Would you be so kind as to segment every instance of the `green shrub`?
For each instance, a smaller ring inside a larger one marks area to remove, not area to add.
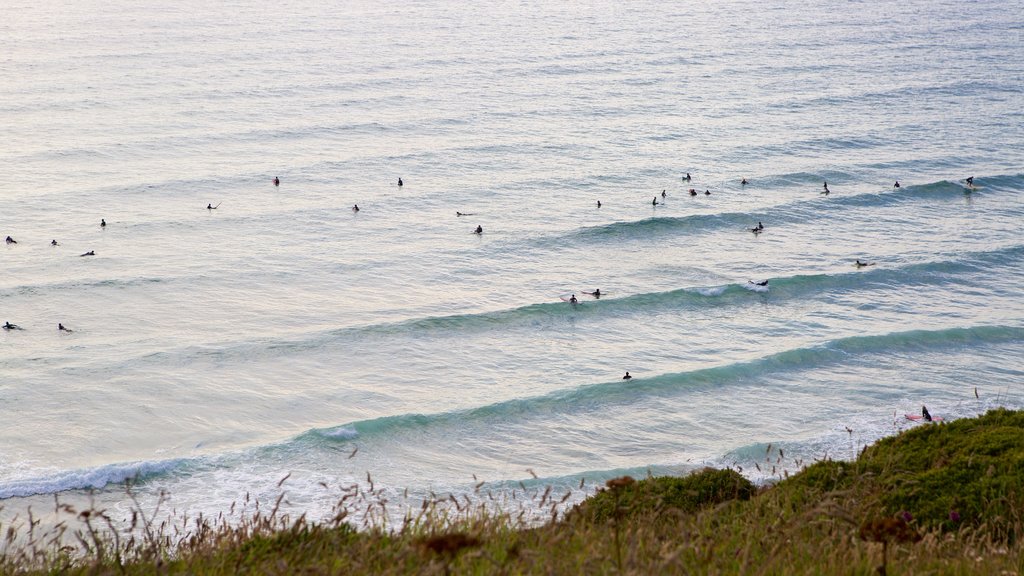
[[[984,524],[1007,537],[1016,537],[1024,498],[1024,413],[1001,409],[991,411],[977,418],[960,420],[945,424],[921,426],[897,436],[884,439],[866,450],[858,461],[865,469],[877,475],[876,482],[881,495],[880,501],[886,512],[894,514],[906,511],[921,524],[951,530],[959,529],[963,525],[978,527]]]
[[[661,514],[667,511],[693,512],[705,507],[716,505],[729,500],[749,500],[755,491],[753,484],[736,471],[706,468],[685,477],[656,477],[634,482],[624,482],[619,486],[603,489],[576,507],[572,514],[596,522],[602,522],[618,514],[622,517],[632,517]]]

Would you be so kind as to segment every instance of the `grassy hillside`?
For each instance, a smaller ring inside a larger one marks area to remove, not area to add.
[[[615,479],[590,499],[541,527],[525,527],[510,515],[489,513],[482,506],[434,507],[396,531],[356,530],[344,523],[344,513],[331,525],[315,525],[257,516],[239,526],[196,521],[188,538],[149,534],[127,542],[84,531],[77,547],[62,549],[37,536],[33,545],[17,551],[10,533],[0,574],[28,573],[113,574],[659,574],[1024,574],[1024,413],[997,409],[977,418],[920,426],[866,448],[854,462],[821,461],[771,487],[758,490],[736,471],[707,469],[684,478]],[[102,511],[93,511],[96,527],[101,526]]]

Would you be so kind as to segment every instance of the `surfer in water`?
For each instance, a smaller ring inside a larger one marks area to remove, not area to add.
[[[95,252],[92,250],[89,251],[80,255],[80,257],[91,256],[95,256]]]
[[[220,204],[216,205],[218,206],[213,206],[212,204],[208,204],[207,209],[209,210],[213,210],[218,208]]]
[[[470,213],[462,213],[457,211],[456,213],[457,217],[466,216],[471,216],[475,214]]]
[[[356,203],[354,206],[353,204],[352,211],[355,212],[359,212],[360,210],[360,209]]]
[[[575,294],[572,294],[569,300],[569,303],[573,305],[575,305],[579,302],[578,301],[576,297]]]
[[[823,191],[820,193],[826,195],[830,194],[830,191],[827,185],[827,181],[823,181]]]
[[[482,234],[483,230],[481,225],[478,225],[475,230],[474,233],[477,234]]]
[[[744,177],[741,181],[741,185],[747,185],[748,183],[748,182]]]
[[[59,323],[58,326],[58,330],[62,332],[69,332],[67,333],[73,332],[72,330],[68,329],[61,323]]]
[[[106,227],[107,225],[105,221],[105,219],[101,219],[101,223],[100,226],[102,227]]]
[[[652,205],[654,206],[658,205],[657,198],[658,197],[654,197],[654,199],[652,201]]]
[[[933,419],[926,407],[927,406],[922,405],[922,407],[921,414],[923,419],[928,422],[932,422],[934,420]]]
[[[759,221],[757,226],[749,229],[749,230],[755,234],[758,234],[762,232],[764,228],[763,224]]]
[[[965,181],[968,185],[969,187],[973,188],[974,186],[973,182],[974,178],[973,176],[965,179]]]
[[[6,238],[6,243],[9,244],[17,244],[17,241],[12,238],[12,237],[8,235]]]
[[[597,203],[597,207],[600,208],[602,207],[602,204],[600,200],[598,200]]]
[[[769,281],[767,280],[763,280],[765,281],[758,282],[748,281],[749,283],[754,285],[767,287]]]
[[[57,246],[60,244],[54,239],[52,239],[50,245],[53,246]]]
[[[592,295],[593,296],[597,299],[601,298],[601,294],[600,289],[596,289],[592,292],[584,292],[584,294]]]
[[[685,181],[690,182],[691,180],[691,176],[689,172],[687,172],[684,178]]]
[[[666,198],[667,194],[665,189],[662,190],[661,196],[662,198]]]
[[[279,186],[280,182],[279,178],[275,176],[273,180],[273,185],[275,186]]]
[[[5,322],[4,326],[3,327],[4,330],[20,330],[23,329],[19,326],[15,324],[11,324],[10,322]]]
[[[398,187],[402,187],[404,185],[402,179],[403,178],[398,178]]]
[[[894,182],[893,188],[899,189],[901,186],[898,180]]]
[[[632,379],[632,377],[627,370],[625,374],[622,378],[623,380],[627,380]]]
[[[696,196],[697,194],[696,190],[692,188],[688,190],[690,196]]]
[[[873,265],[875,263],[863,262],[858,259],[855,262],[855,266],[858,268],[869,266]]]
[[[706,189],[704,194],[707,195],[711,195],[711,192],[707,189]]]

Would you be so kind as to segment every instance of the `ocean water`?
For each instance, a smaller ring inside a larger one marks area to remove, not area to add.
[[[342,486],[371,479],[386,494],[470,496],[480,481],[497,490],[524,485],[579,489],[622,474],[683,473],[706,465],[735,467],[763,482],[818,458],[850,458],[864,445],[912,425],[902,417],[923,406],[949,420],[1000,406],[1024,408],[1024,40],[1020,3],[942,1],[590,3],[315,2],[35,3],[14,1],[5,4],[0,57],[0,234],[18,241],[0,248],[0,319],[24,328],[0,332],[0,506],[7,518],[64,498],[127,511],[126,479],[147,507],[167,495],[176,510],[213,516],[252,493],[267,500],[284,491],[289,511],[327,518]],[[774,446],[786,450],[775,471],[759,467]]]

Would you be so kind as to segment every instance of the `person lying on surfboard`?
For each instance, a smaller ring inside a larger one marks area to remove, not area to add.
[[[874,265],[874,263],[865,262],[861,262],[858,258],[855,262],[855,266],[858,268]]]
[[[601,294],[600,290],[599,289],[595,289],[595,291],[591,292],[584,292],[584,294],[591,295],[595,297],[596,298],[600,298]]]
[[[769,282],[770,281],[766,280],[759,282],[755,282],[748,280],[748,283],[759,286],[767,286]]]

